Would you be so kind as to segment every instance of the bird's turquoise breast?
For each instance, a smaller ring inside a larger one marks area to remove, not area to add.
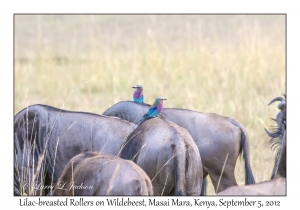
[[[133,98],[134,102],[141,103],[145,102],[144,101],[144,96],[140,97],[142,98]]]

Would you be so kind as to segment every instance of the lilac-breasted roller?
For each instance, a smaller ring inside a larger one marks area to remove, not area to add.
[[[148,111],[142,118],[138,124],[139,125],[143,123],[145,121],[151,118],[157,117],[163,109],[163,101],[168,99],[161,97],[157,97],[154,102],[153,105],[150,106]]]
[[[131,87],[136,89],[133,94],[133,101],[139,103],[143,103],[144,101],[143,88],[141,85],[138,85]]]

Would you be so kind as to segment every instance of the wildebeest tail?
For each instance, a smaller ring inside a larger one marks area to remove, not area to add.
[[[180,145],[182,144],[178,145],[172,145],[173,157],[175,178],[174,195],[177,196],[184,196],[186,195],[185,184],[185,167],[186,153],[184,145]]]
[[[201,188],[201,192],[200,196],[204,196],[207,195],[207,177],[205,177],[204,179],[203,177],[202,187]]]
[[[242,125],[237,121],[231,118],[229,118],[231,123],[236,126],[240,128],[241,132],[241,145],[239,153],[241,155],[243,155],[243,158],[245,162],[245,183],[246,185],[255,183],[255,181],[251,167],[250,162],[250,155],[249,138],[247,132],[244,127],[243,125]]]

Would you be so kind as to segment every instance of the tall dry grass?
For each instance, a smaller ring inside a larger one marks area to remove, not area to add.
[[[257,182],[270,179],[275,156],[268,145],[269,139],[263,128],[269,128],[274,124],[269,118],[274,118],[277,111],[277,105],[267,106],[270,100],[285,93],[285,16],[279,15],[115,15],[15,15],[15,114],[29,104],[46,104],[61,108],[65,100],[69,97],[63,109],[92,112],[100,114],[112,105],[120,101],[132,99],[133,85],[140,84],[144,86],[145,102],[151,104],[157,96],[165,96],[168,100],[164,106],[190,109],[202,112],[211,112],[235,118],[245,126],[250,138],[250,153],[252,169]],[[242,186],[244,178],[243,164],[239,161],[235,172],[238,183]],[[214,194],[213,186],[209,184],[208,194]]]

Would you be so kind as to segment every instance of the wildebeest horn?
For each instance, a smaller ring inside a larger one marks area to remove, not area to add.
[[[278,132],[274,133],[273,134],[269,132],[266,128],[264,128],[268,136],[272,138],[275,138],[279,136]]]
[[[265,127],[264,129],[266,132],[268,136],[273,137],[273,133],[272,135]]]
[[[285,108],[285,103],[286,103],[284,98],[280,97],[277,97],[273,99],[268,105],[268,106],[274,102],[276,101],[280,101],[281,102],[278,106],[279,109],[282,110]]]

